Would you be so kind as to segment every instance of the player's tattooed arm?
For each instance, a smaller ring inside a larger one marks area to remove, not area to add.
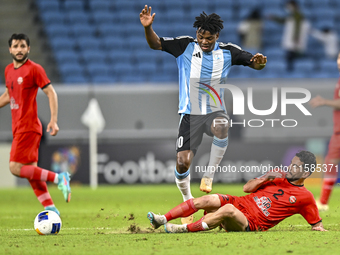
[[[313,225],[312,226],[312,230],[315,231],[329,231],[325,229],[324,228],[322,222],[321,221]]]
[[[257,179],[252,179],[247,182],[243,187],[243,191],[246,193],[250,193],[254,192],[265,182],[266,182],[265,178],[259,178]]]
[[[258,189],[265,183],[268,181],[272,181],[276,178],[282,178],[282,174],[279,172],[269,172],[264,175],[258,178],[252,179],[247,182],[243,187],[243,191],[247,193],[251,193],[256,191]]]
[[[0,108],[5,106],[6,105],[10,103],[10,99],[7,87],[6,90],[0,97]]]
[[[328,106],[333,108],[337,110],[340,110],[340,99],[333,99],[335,100],[326,99],[318,95],[319,96],[317,96],[313,98],[309,101],[309,104],[314,108],[322,106]]]
[[[251,59],[251,64],[248,66],[254,69],[259,70],[263,69],[266,65],[267,61],[267,57],[263,55],[260,53],[256,53]]]
[[[144,26],[146,39],[149,45],[149,47],[155,50],[162,50],[161,42],[159,37],[158,36],[154,31],[152,28],[152,24],[154,20],[155,16],[155,14],[154,12],[151,16],[151,5],[149,8],[146,4],[144,8],[141,12],[140,15],[140,20],[142,25]]]

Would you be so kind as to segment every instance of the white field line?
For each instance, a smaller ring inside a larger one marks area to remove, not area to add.
[[[64,228],[62,227],[63,230],[87,230],[91,229],[96,230],[105,230],[103,229],[107,230],[106,229],[110,230],[114,228],[103,227],[95,228]],[[35,229],[33,228],[29,228],[31,229],[7,229],[10,231],[30,231]]]
[[[99,227],[97,228],[62,228],[62,230],[87,230],[91,229],[96,230],[113,230],[113,228],[105,227]],[[30,231],[35,229],[33,228],[29,228],[31,229],[7,229],[10,231]],[[292,225],[288,227],[310,227],[310,225],[308,224],[303,224],[301,225]],[[340,224],[326,224],[326,228],[328,226],[337,226]]]

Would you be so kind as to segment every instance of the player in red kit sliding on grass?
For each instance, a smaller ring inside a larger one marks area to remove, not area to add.
[[[325,159],[325,163],[327,170],[324,177],[320,199],[316,202],[320,211],[326,211],[329,209],[328,204],[331,193],[335,183],[336,183],[338,176],[338,170],[337,166],[340,161],[340,78],[334,91],[334,96],[333,100],[326,99],[319,96],[315,97],[310,100],[310,105],[313,107],[328,106],[333,108],[333,133],[329,145],[328,152]],[[340,52],[337,59],[338,68],[340,72]]]
[[[37,166],[38,158],[38,151],[42,134],[42,125],[38,118],[36,97],[39,87],[48,96],[51,115],[51,119],[47,126],[47,131],[53,136],[57,135],[59,128],[57,124],[58,106],[57,95],[44,70],[41,66],[28,59],[28,55],[30,50],[30,42],[28,37],[23,34],[13,34],[9,40],[9,51],[13,58],[13,62],[6,67],[5,72],[6,90],[0,97],[0,108],[10,103],[12,118],[12,126],[13,140],[10,155],[9,167],[12,174],[19,177],[28,179],[36,196],[45,209],[54,211],[60,214],[53,202],[47,188],[46,182],[55,182],[63,193],[66,202],[69,202],[71,197],[71,191],[69,183],[69,173],[63,173],[58,174],[48,170],[43,169]]]
[[[228,195],[215,194],[189,200],[177,206],[164,215],[156,215],[149,211],[148,217],[152,226],[157,229],[160,225],[165,225],[165,231],[171,233],[195,232],[209,230],[221,226],[227,231],[265,231],[275,226],[282,220],[295,214],[301,214],[312,227],[312,230],[325,231],[312,193],[304,187],[304,180],[311,174],[310,170],[315,168],[316,162],[314,154],[307,151],[300,151],[292,160],[287,173],[281,172],[270,172],[258,178],[249,181],[243,186],[243,191],[251,194],[239,197]],[[186,217],[201,209],[205,210],[206,215],[196,222],[189,224],[180,225],[168,223],[170,221],[179,217]]]

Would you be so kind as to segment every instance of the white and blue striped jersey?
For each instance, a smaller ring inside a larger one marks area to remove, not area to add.
[[[224,90],[220,85],[226,83],[226,79],[232,65],[241,65],[248,66],[251,64],[250,59],[254,56],[250,53],[242,50],[239,46],[229,43],[228,44],[216,42],[214,49],[210,52],[203,52],[195,39],[188,36],[182,36],[177,38],[161,37],[162,50],[167,52],[176,57],[179,73],[179,114],[203,115],[222,110],[226,112],[224,100]]]

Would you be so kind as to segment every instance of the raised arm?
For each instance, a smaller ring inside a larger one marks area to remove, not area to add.
[[[152,28],[152,24],[154,20],[155,16],[155,14],[154,12],[151,16],[151,5],[149,8],[146,4],[145,7],[141,12],[140,15],[140,20],[142,25],[144,26],[146,39],[149,45],[149,47],[155,50],[162,50],[161,42],[159,37],[158,36],[154,31]]]
[[[278,172],[269,172],[263,176],[259,178],[249,180],[243,187],[243,191],[247,193],[251,193],[254,192],[261,187],[264,183],[268,181],[272,181],[276,178],[282,178],[282,174]]]
[[[10,103],[10,99],[7,87],[6,90],[0,97],[0,108],[5,106],[6,105]]]
[[[57,95],[52,85],[51,84],[49,85],[43,89],[43,91],[47,96],[49,100],[49,104],[50,108],[51,116],[50,122],[48,123],[46,132],[50,132],[51,135],[54,136],[58,134],[59,128],[57,124],[58,114],[58,102]]]
[[[326,99],[318,95],[310,100],[309,104],[314,108],[322,106],[328,106],[333,108],[337,110],[340,110],[340,99]]]
[[[248,66],[254,69],[259,70],[263,69],[266,65],[267,61],[267,57],[263,55],[260,53],[256,53],[251,59],[251,64]]]

